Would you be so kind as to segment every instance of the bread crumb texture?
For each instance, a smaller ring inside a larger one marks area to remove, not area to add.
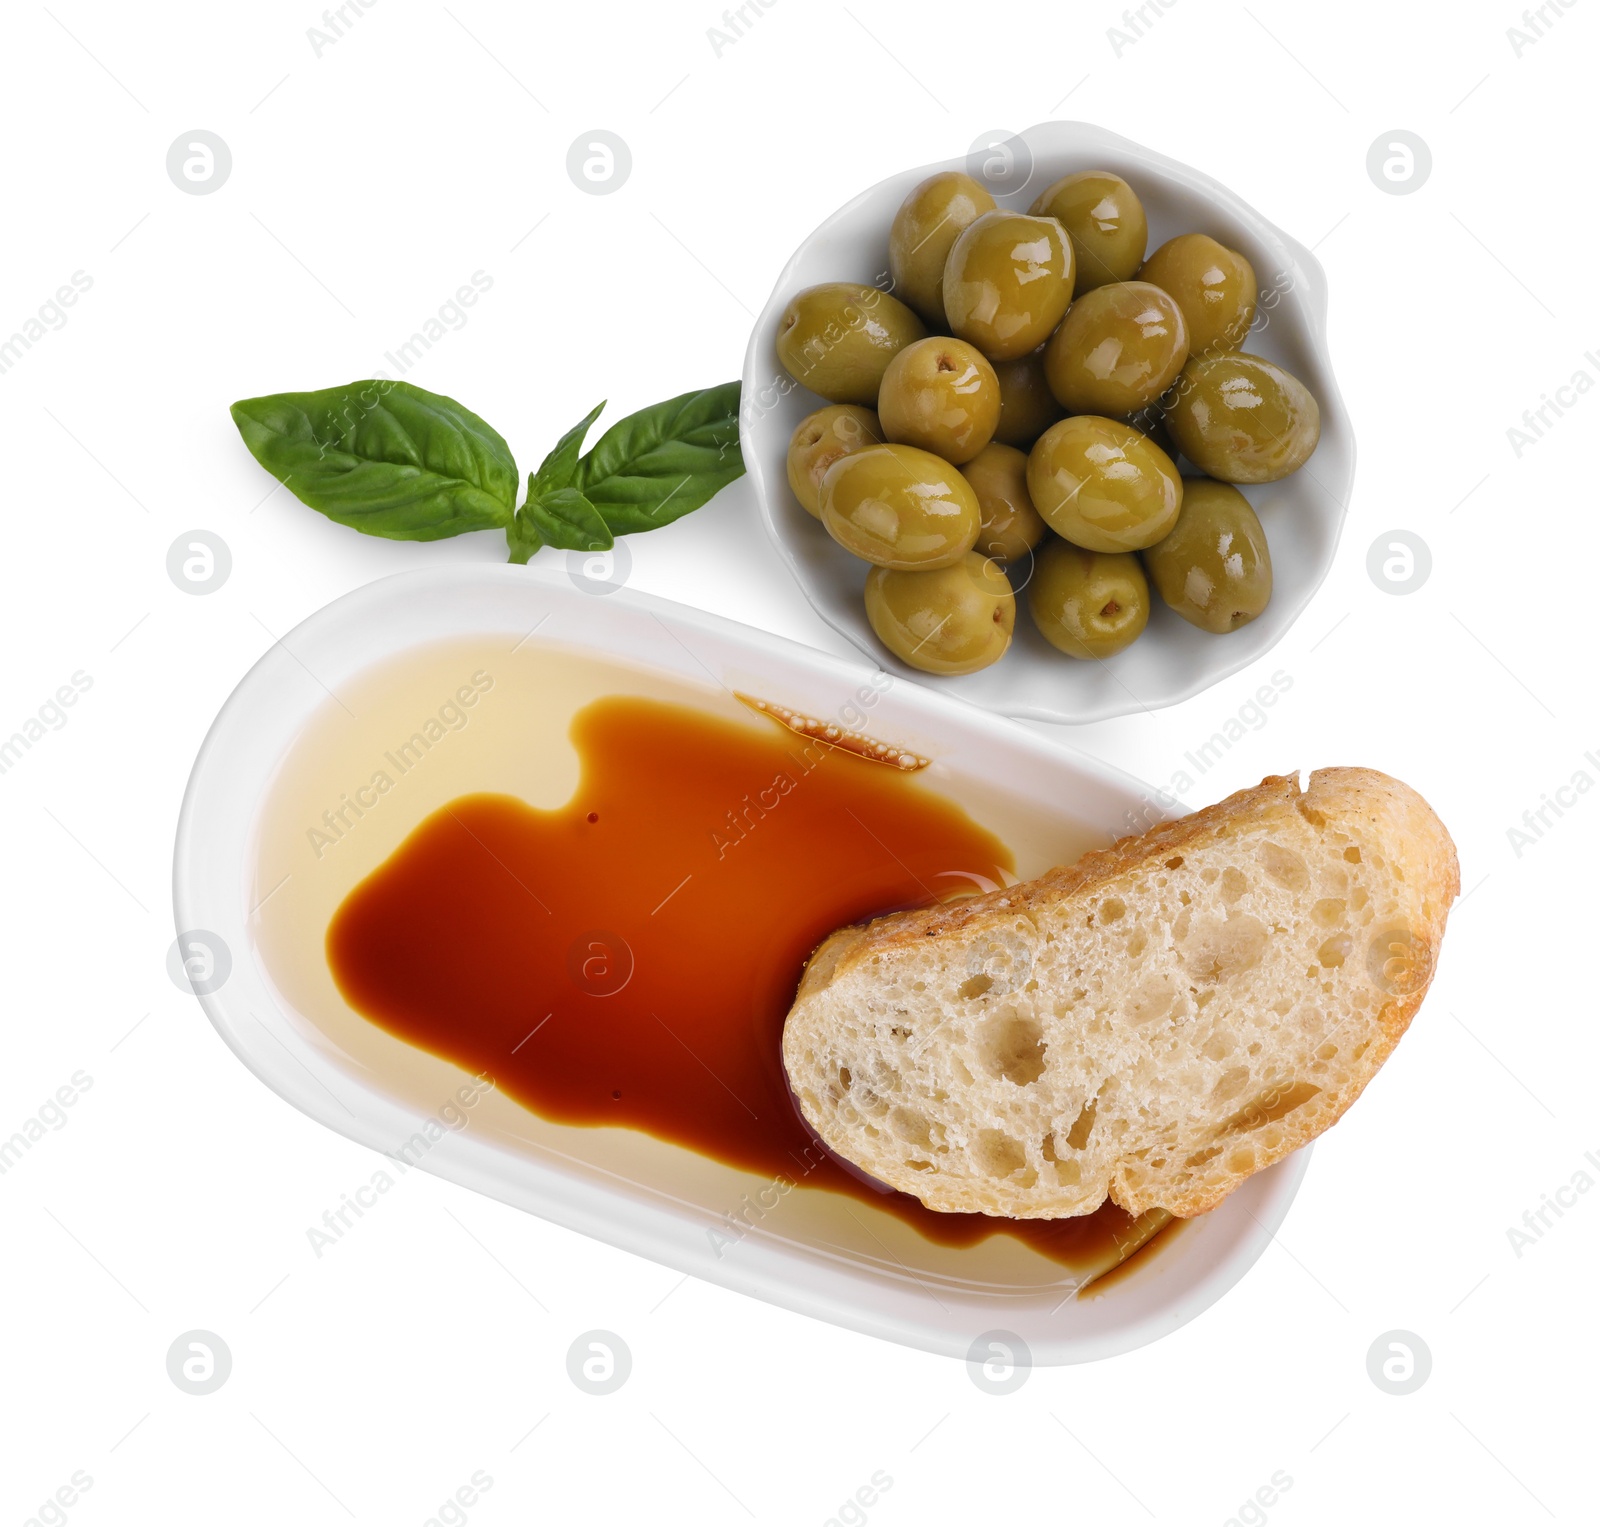
[[[1446,830],[1419,794],[1379,772],[1342,767],[1313,773],[1306,791],[1286,775],[1022,885],[924,912],[898,914],[834,934],[812,955],[784,1031],[783,1060],[804,1115],[831,1149],[934,1209],[1041,1219],[1089,1214],[1108,1197],[1135,1214],[1155,1207],[1192,1217],[1333,1124],[1366,1086],[1406,1029],[1432,977],[1449,907],[1460,891],[1456,853]]]

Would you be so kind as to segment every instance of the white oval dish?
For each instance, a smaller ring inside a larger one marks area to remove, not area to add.
[[[1090,722],[1178,703],[1248,665],[1273,647],[1304,609],[1332,565],[1353,482],[1356,447],[1327,351],[1327,280],[1315,257],[1226,188],[1192,168],[1088,123],[1054,122],[1031,127],[1010,142],[1018,156],[1031,156],[1032,172],[1020,188],[995,195],[999,206],[1024,209],[1054,180],[1077,170],[1109,169],[1129,180],[1149,214],[1149,249],[1182,232],[1205,232],[1242,251],[1253,265],[1262,293],[1254,332],[1243,348],[1282,364],[1309,387],[1321,407],[1320,446],[1304,468],[1278,483],[1241,488],[1262,517],[1274,566],[1274,594],[1264,614],[1240,630],[1219,636],[1197,630],[1155,599],[1149,627],[1136,643],[1113,659],[1091,663],[1067,658],[1045,643],[1022,608],[1012,648],[996,666],[964,677],[937,678],[912,670],[887,653],[872,634],[862,603],[867,566],[839,547],[795,499],[785,477],[787,446],[796,424],[824,401],[793,381],[778,362],[775,344],[781,310],[798,290],[826,281],[849,280],[888,287],[887,240],[893,216],[908,192],[929,174],[970,168],[962,159],[907,170],[865,191],[828,218],[799,248],[780,276],[751,336],[743,374],[741,445],[763,518],[783,558],[819,614],[878,665],[1004,715],[1058,722]]]
[[[302,737],[342,690],[405,654],[468,638],[504,638],[504,650],[581,652],[708,691],[751,691],[811,715],[834,716],[876,678],[871,731],[933,759],[926,783],[960,802],[962,779],[978,779],[1045,823],[1060,821],[1064,799],[1089,839],[1107,840],[1158,814],[1135,780],[932,690],[716,617],[551,568],[462,566],[393,575],[343,597],[287,633],[239,683],[204,740],[184,800],[176,839],[174,900],[177,929],[214,932],[232,954],[223,985],[199,1000],[215,1027],[247,1066],[285,1100],[347,1137],[391,1155],[438,1111],[420,1098],[448,1098],[467,1073],[392,1039],[392,1063],[342,1047],[334,1027],[285,999],[257,938],[262,900],[287,893],[257,881],[265,803]],[[1214,1212],[1185,1226],[1097,1296],[1075,1301],[1066,1269],[1047,1264],[999,1277],[974,1251],[865,1256],[774,1213],[727,1241],[728,1214],[760,1180],[628,1130],[555,1127],[500,1098],[509,1126],[478,1113],[469,1127],[445,1131],[415,1166],[672,1268],[842,1326],[927,1350],[964,1358],[980,1333],[1016,1333],[1041,1365],[1098,1359],[1141,1346],[1194,1318],[1243,1276],[1281,1225],[1308,1163],[1308,1149],[1255,1176]],[[380,833],[404,835],[419,819],[389,805]],[[429,1095],[399,1078],[420,1064],[432,1067]]]

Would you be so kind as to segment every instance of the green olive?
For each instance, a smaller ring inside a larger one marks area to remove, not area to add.
[[[957,465],[969,460],[987,445],[998,422],[1000,405],[999,384],[991,364],[974,346],[950,337],[930,337],[907,346],[895,357],[885,373],[878,400],[878,412],[887,441],[914,445]]]
[[[1061,225],[1055,219],[996,209],[981,216],[961,232],[951,248],[943,275],[943,295],[950,328],[956,335],[977,346],[992,362],[1028,355],[1048,338],[1066,311],[1073,295],[1074,267],[1072,248]]]
[[[981,524],[974,550],[1001,563],[1022,557],[1043,539],[1048,529],[1029,496],[1027,481],[1027,455],[1020,450],[1000,443],[991,443],[962,467],[962,473],[974,490],[979,504]]]
[[[878,417],[872,410],[855,405],[830,405],[807,416],[797,427],[792,435],[787,457],[787,476],[792,491],[810,515],[820,517],[819,483],[827,470],[840,457],[869,445],[883,442],[884,437]]]
[[[1027,450],[1046,429],[1063,415],[1063,410],[1050,390],[1044,369],[1044,346],[1024,357],[993,363],[1000,390],[1000,418],[993,438],[1004,444]]]
[[[1068,412],[1118,417],[1135,412],[1158,400],[1182,369],[1189,352],[1188,327],[1175,299],[1161,288],[1144,282],[1131,281],[1106,284],[1076,298],[1045,350],[1045,370],[1051,390]]]
[[[1247,337],[1255,314],[1257,285],[1254,270],[1245,256],[1204,234],[1192,233],[1170,239],[1150,255],[1138,273],[1138,279],[1164,289],[1174,299],[1188,324],[1190,352],[1195,355],[1238,348]]]
[[[828,401],[874,406],[885,369],[897,352],[927,332],[913,310],[878,288],[839,281],[808,288],[793,296],[780,316],[776,346],[779,360],[793,378]]]
[[[865,593],[866,612],[872,628],[885,647],[910,666],[926,673],[949,676],[970,673],[997,662],[1010,645],[1015,623],[1015,598],[1005,574],[991,561],[972,551],[951,566],[927,571],[902,571],[876,567],[868,575]]]
[[[948,329],[942,294],[943,271],[950,249],[959,234],[981,215],[995,209],[995,199],[981,183],[962,172],[946,172],[932,176],[915,187],[902,204],[892,224],[889,241],[889,265],[896,292],[938,332]]]
[[[1028,589],[1029,607],[1041,635],[1064,654],[1079,659],[1105,659],[1123,650],[1143,632],[1151,612],[1148,586],[1137,557],[1128,553],[1100,553],[1087,551],[1061,540],[1052,540],[1038,555]]]
[[[1320,434],[1320,413],[1315,399],[1298,379],[1265,358],[1240,352],[1223,352],[1190,360],[1165,404],[1169,432],[1182,453],[1207,476],[1226,482],[1261,483],[1279,480],[1300,467],[1315,450]]]
[[[1127,182],[1110,172],[1088,171],[1068,175],[1048,188],[1033,204],[1032,213],[1053,216],[1065,227],[1075,251],[1077,263],[1077,290],[1079,294],[1103,285],[1131,279],[1143,261],[1148,230],[1146,215],[1139,199]]]
[[[1053,531],[1082,548],[1102,552],[1134,551],[1155,543],[1168,533],[1178,516],[1183,484],[1171,458],[1136,429],[1115,420],[1081,414],[1058,422],[1036,443],[1028,458],[1028,484],[1033,503]]]
[[[845,549],[879,566],[902,570],[941,568],[959,561],[974,545],[982,521],[975,493],[957,468],[931,453],[901,443],[867,447],[838,459],[823,476],[820,493],[822,523],[830,535]]]
[[[1174,527],[1162,540],[1142,552],[1145,568],[1165,603],[1191,624],[1213,633],[1227,633],[1253,620],[1266,608],[1272,589],[1271,561],[1266,538],[1254,509],[1236,487],[1207,479],[1185,478],[1181,512]]]

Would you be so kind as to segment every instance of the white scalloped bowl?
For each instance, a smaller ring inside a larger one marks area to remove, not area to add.
[[[935,678],[904,666],[879,644],[864,615],[863,592],[868,566],[840,548],[799,504],[788,486],[785,466],[788,441],[799,421],[825,401],[791,380],[778,362],[775,345],[779,317],[792,294],[833,279],[874,283],[887,269],[887,238],[893,216],[909,190],[932,173],[970,167],[961,158],[909,170],[871,187],[832,215],[802,244],[781,274],[752,334],[743,375],[742,448],[767,528],[807,597],[823,618],[877,664],[1001,714],[1057,722],[1089,722],[1170,705],[1193,696],[1268,653],[1304,610],[1332,565],[1353,482],[1356,446],[1327,352],[1327,281],[1315,256],[1226,188],[1198,171],[1091,124],[1055,121],[1030,128],[1009,141],[1031,170],[1018,189],[995,194],[1000,206],[1025,209],[1055,179],[1079,169],[1110,169],[1134,185],[1149,216],[1151,249],[1180,232],[1206,232],[1250,258],[1262,293],[1278,293],[1245,347],[1284,366],[1306,384],[1321,405],[1321,444],[1307,465],[1281,482],[1242,488],[1261,516],[1273,560],[1274,592],[1266,611],[1249,625],[1223,636],[1198,631],[1156,600],[1148,629],[1137,642],[1113,659],[1090,664],[1066,658],[1045,642],[1022,609],[1011,651],[995,667],[958,678]]]

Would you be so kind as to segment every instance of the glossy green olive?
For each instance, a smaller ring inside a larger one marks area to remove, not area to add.
[[[992,362],[1026,356],[1047,339],[1066,312],[1074,291],[1074,256],[1063,228],[1053,219],[997,209],[981,216],[961,233],[950,250],[943,277],[943,295],[950,328],[955,335],[977,346]]]
[[[1272,567],[1266,538],[1254,509],[1236,487],[1207,479],[1185,478],[1181,512],[1172,530],[1159,542],[1143,551],[1142,558],[1148,575],[1165,603],[1191,624],[1213,633],[1226,633],[1250,622],[1265,609],[1272,591]]]
[[[936,333],[948,329],[942,293],[943,273],[949,252],[959,234],[980,216],[995,209],[995,199],[981,183],[962,172],[946,172],[932,176],[915,187],[898,210],[890,230],[889,263],[895,292],[924,318]]]
[[[1237,348],[1246,339],[1255,315],[1257,286],[1253,268],[1245,256],[1204,234],[1190,233],[1170,239],[1150,255],[1138,273],[1138,281],[1151,283],[1170,294],[1181,310],[1189,330],[1189,349],[1194,356]]]
[[[1144,282],[1130,281],[1106,284],[1076,298],[1046,348],[1044,365],[1051,390],[1068,412],[1116,417],[1134,413],[1159,399],[1181,370],[1190,352],[1187,325],[1175,299],[1159,287]]]
[[[887,365],[903,347],[927,333],[918,316],[900,301],[875,287],[837,281],[805,289],[790,300],[780,317],[776,344],[779,361],[793,378],[828,401],[873,407]]]
[[[982,522],[976,495],[957,468],[931,453],[901,443],[867,447],[838,459],[825,473],[821,486],[822,524],[841,546],[875,565],[904,571],[945,567],[959,561],[974,545]]]
[[[962,473],[975,492],[980,510],[980,529],[974,550],[1001,563],[1021,558],[1044,538],[1048,529],[1032,502],[1027,483],[1027,455],[1020,450],[1000,443],[991,443],[962,467]]]
[[[1166,420],[1171,436],[1181,452],[1207,476],[1226,482],[1259,483],[1275,481],[1298,469],[1315,450],[1320,434],[1320,412],[1315,399],[1298,379],[1267,359],[1241,352],[1224,352],[1192,359],[1185,367],[1166,404]]]
[[[1063,410],[1050,390],[1044,371],[1044,346],[1024,357],[993,363],[1000,389],[1000,419],[993,437],[1001,443],[1027,450],[1048,427],[1063,416]]]
[[[989,443],[999,419],[1000,393],[995,370],[979,350],[964,341],[940,335],[914,342],[898,353],[886,370],[879,394],[878,413],[886,440],[918,446],[956,465],[968,461]]]
[[[828,468],[841,457],[871,444],[882,443],[884,438],[878,417],[872,410],[855,405],[829,405],[803,418],[792,435],[787,457],[787,476],[792,491],[810,515],[820,517],[820,482]]]
[[[1149,589],[1137,557],[1131,554],[1090,552],[1061,540],[1052,540],[1039,552],[1028,588],[1029,609],[1041,634],[1062,653],[1078,659],[1106,659],[1127,648],[1144,630],[1150,614]]]
[[[879,567],[868,574],[865,593],[866,615],[877,637],[895,656],[920,671],[945,676],[971,673],[997,662],[1010,645],[1015,623],[1015,600],[1009,581],[995,563],[972,551],[947,568],[927,571],[897,571]]]
[[[1079,294],[1109,283],[1130,280],[1143,262],[1148,231],[1146,215],[1137,195],[1125,180],[1109,172],[1090,171],[1071,174],[1056,182],[1037,198],[1031,211],[1056,218],[1066,228],[1077,258],[1077,290]]]
[[[1177,519],[1182,497],[1182,481],[1170,457],[1131,426],[1106,418],[1082,414],[1062,420],[1044,434],[1029,453],[1027,474],[1031,500],[1051,529],[1079,547],[1098,552],[1134,551],[1153,544],[1167,534]]]

